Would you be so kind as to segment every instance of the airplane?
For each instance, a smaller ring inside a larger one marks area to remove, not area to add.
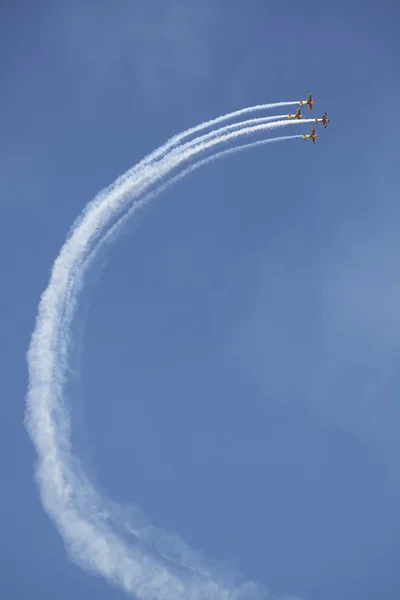
[[[309,98],[305,101],[300,101],[300,106],[305,105],[307,105],[309,110],[312,110],[312,105],[316,103],[315,102],[312,98],[311,94],[309,94],[308,97]]]
[[[303,134],[302,137],[304,139],[311,139],[312,143],[315,144],[315,139],[319,136],[315,134],[315,128],[313,127],[310,133],[311,134]]]
[[[299,119],[304,118],[300,111],[300,107],[299,107],[294,115],[290,114],[288,115],[288,119]]]
[[[322,119],[315,119],[315,123],[323,123],[324,128],[326,128],[329,121],[328,117],[327,119],[327,115],[326,111],[323,115]]]

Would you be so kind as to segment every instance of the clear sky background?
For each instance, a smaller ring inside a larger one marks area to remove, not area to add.
[[[396,135],[400,69],[399,6],[393,1],[284,2],[215,0],[21,2],[1,5],[0,261],[2,277],[0,350],[3,364],[2,379],[0,535],[0,597],[116,600],[125,595],[69,562],[61,538],[43,510],[33,479],[35,453],[23,425],[27,379],[26,354],[39,300],[55,258],[75,217],[98,191],[172,135],[202,121],[248,105],[316,96],[313,117],[327,111],[331,122],[314,145],[297,139],[243,153],[201,168],[157,199],[139,222],[138,228],[120,239],[91,295],[83,335],[81,385],[72,399],[77,452],[110,498],[126,505],[139,505],[155,525],[174,533],[208,557],[229,563],[279,596],[292,593],[306,600],[397,600],[400,586],[399,358],[400,354],[400,216],[398,174],[399,141]]]

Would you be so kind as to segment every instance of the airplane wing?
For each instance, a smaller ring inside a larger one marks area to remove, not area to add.
[[[315,144],[315,137],[312,137],[311,139],[313,144]]]

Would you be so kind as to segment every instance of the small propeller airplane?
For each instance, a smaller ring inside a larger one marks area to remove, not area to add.
[[[322,123],[324,128],[326,128],[329,121],[328,117],[327,119],[327,114],[326,112],[322,115],[324,116],[320,119],[316,118],[315,121],[315,123]]]
[[[310,134],[303,134],[302,136],[303,140],[307,139],[311,139],[312,143],[315,144],[315,139],[319,136],[315,133],[315,129],[314,126],[311,130]]]
[[[300,101],[300,107],[304,105],[307,105],[309,110],[311,111],[312,109],[312,105],[316,103],[315,102],[312,98],[312,95],[310,94],[308,94],[308,99],[305,101]]]
[[[288,115],[288,119],[300,119],[304,118],[300,111],[300,107],[299,107],[294,115],[290,114]]]

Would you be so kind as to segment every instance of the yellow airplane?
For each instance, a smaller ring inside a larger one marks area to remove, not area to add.
[[[304,118],[300,111],[300,107],[299,107],[294,115],[290,114],[288,115],[288,119],[299,119]]]
[[[315,128],[313,127],[310,133],[311,134],[303,134],[302,137],[304,139],[311,139],[312,143],[315,144],[315,139],[319,136],[315,134]]]
[[[327,115],[326,111],[323,115],[322,119],[318,119],[318,118],[315,119],[315,123],[323,123],[323,127],[326,128],[329,121],[328,117],[327,119]]]
[[[300,106],[307,105],[309,110],[312,110],[312,105],[316,103],[315,102],[312,98],[311,93],[310,95],[309,93],[308,98],[306,101],[300,101]]]

